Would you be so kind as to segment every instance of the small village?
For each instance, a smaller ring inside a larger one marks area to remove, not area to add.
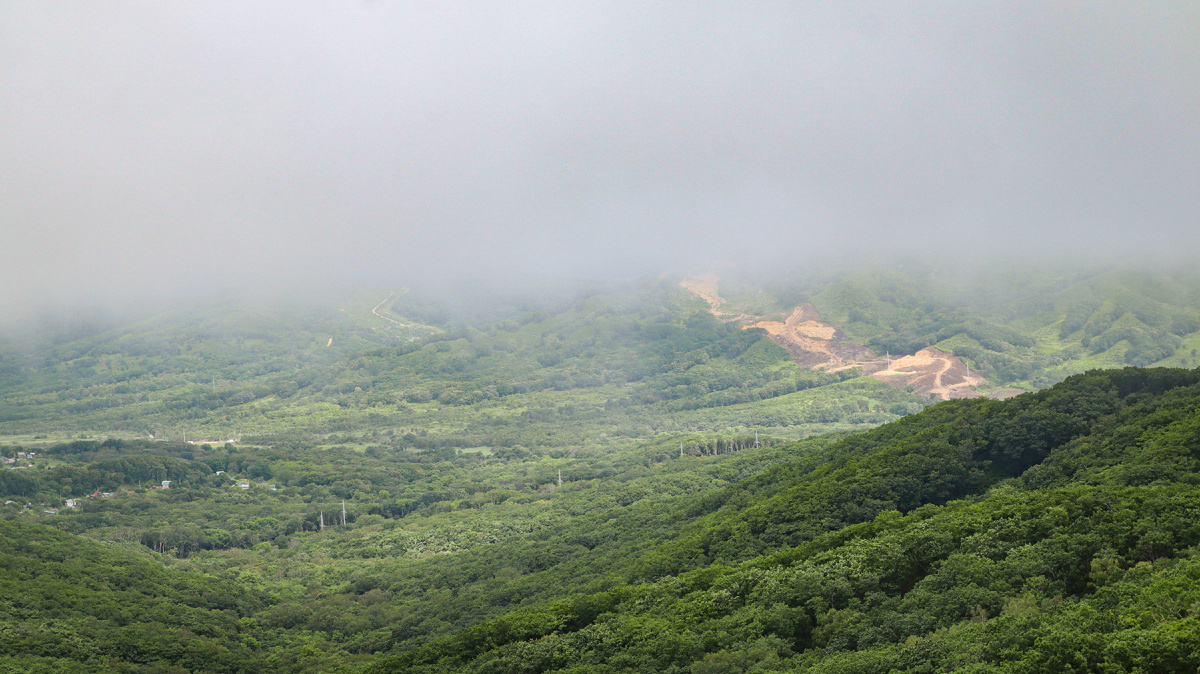
[[[125,493],[149,492],[170,489],[173,480],[162,480],[157,484],[150,484],[145,486],[109,492],[98,489],[81,498],[68,498],[51,503],[44,502],[36,503],[30,501],[25,503],[10,499],[3,502],[3,508],[13,507],[24,513],[37,513],[49,515],[55,515],[64,510],[73,510],[81,508],[88,498],[99,500],[116,498]],[[16,451],[13,457],[0,457],[0,466],[7,470],[45,469],[50,465],[44,459],[36,462],[37,452],[29,451]],[[251,482],[230,476],[234,486],[242,490],[249,490],[253,488],[260,488],[275,492],[279,491],[279,485],[263,482]],[[226,471],[215,471],[215,475],[227,475]]]

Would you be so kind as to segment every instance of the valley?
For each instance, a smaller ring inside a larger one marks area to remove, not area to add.
[[[1196,545],[1193,434],[1200,397],[1192,347],[1199,334],[1196,282],[1104,269],[999,298],[890,270],[764,283],[733,271],[692,277],[668,276],[543,296],[444,299],[411,286],[404,292],[368,287],[322,302],[221,300],[35,345],[6,342],[0,352],[0,453],[13,461],[0,470],[0,556],[7,570],[0,671],[111,670],[422,672],[727,671],[829,672],[869,667],[949,666],[969,653],[994,670],[1033,671],[1080,655],[1070,639],[1091,639],[1094,666],[1183,672],[1194,665],[1194,601],[1185,589]],[[1095,611],[1118,611],[1121,625],[1087,622]],[[1133,618],[1162,604],[1173,607],[1155,619]],[[1152,368],[1126,367],[1153,356]]]
[[[1200,662],[1200,14],[1197,3],[400,2],[2,2],[0,14],[0,674],[1197,674]]]

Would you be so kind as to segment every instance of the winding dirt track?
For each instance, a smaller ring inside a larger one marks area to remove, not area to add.
[[[724,301],[717,293],[717,285],[720,278],[713,274],[705,274],[680,281],[679,285],[709,303],[711,312],[715,315],[720,315],[719,307]]]
[[[372,309],[371,312],[378,317],[391,322],[392,323],[403,327],[405,324],[386,316],[380,314],[378,310],[390,299],[397,293],[393,291]],[[401,288],[400,294],[403,295],[408,292],[408,287]]]

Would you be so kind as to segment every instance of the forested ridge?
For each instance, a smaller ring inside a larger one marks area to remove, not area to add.
[[[795,471],[793,479],[749,480],[767,488],[757,499],[736,500],[737,486],[726,490],[732,501],[716,511],[697,534],[663,545],[660,565],[641,566],[636,576],[648,581],[508,616],[412,651],[381,666],[417,671],[783,671],[1046,671],[1195,671],[1199,638],[1193,553],[1200,538],[1197,460],[1200,390],[1195,372],[1129,370],[1078,376],[1050,390],[1006,401],[953,402],[831,446],[809,470],[780,465],[766,475]]]
[[[1050,389],[1006,400],[953,400],[861,434],[679,456],[677,442],[651,443],[555,490],[502,487],[466,494],[465,481],[502,468],[505,457],[378,448],[352,457],[364,474],[389,474],[398,493],[405,477],[428,470],[459,477],[463,499],[402,499],[371,514],[354,505],[353,521],[312,532],[310,514],[333,518],[341,499],[317,480],[297,488],[243,490],[211,472],[217,461],[257,461],[263,475],[304,469],[304,448],[165,448],[158,458],[117,442],[61,444],[46,451],[86,462],[85,470],[109,476],[143,465],[120,455],[146,456],[145,472],[177,470],[180,486],[98,501],[36,524],[5,522],[6,630],[6,666],[15,671],[34,667],[151,668],[169,664],[205,671],[327,670],[508,672],[603,671],[1195,671],[1199,642],[1196,550],[1200,537],[1200,374],[1180,369],[1129,369],[1079,374]],[[128,537],[193,526],[197,545],[157,555]],[[570,469],[572,458],[547,455],[534,462],[511,456],[506,462],[530,469],[530,481],[555,486],[559,464]],[[142,622],[141,641],[116,649],[105,645]],[[145,576],[134,596],[119,580],[133,573]],[[181,635],[168,646],[153,641],[166,632]],[[64,646],[54,629],[79,633]],[[113,541],[96,543],[61,529]],[[86,598],[97,590],[108,604]]]

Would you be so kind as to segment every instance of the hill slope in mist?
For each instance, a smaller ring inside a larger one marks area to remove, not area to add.
[[[796,437],[816,432],[868,427],[923,408],[928,399],[867,381],[848,382],[856,373],[820,373],[798,366],[761,331],[744,331],[717,321],[669,281],[646,281],[576,293],[565,299],[501,298],[486,311],[456,310],[407,292],[384,302],[354,296],[314,306],[215,304],[158,315],[135,324],[59,343],[47,340],[22,349],[6,349],[0,430],[19,435],[105,435],[214,440],[283,433],[373,435],[383,430],[428,437],[431,444],[478,445],[575,445],[603,434],[625,442],[662,432],[767,432]],[[534,425],[552,437],[525,432]]]
[[[2,667],[187,668],[222,671],[296,671],[372,667],[422,671],[881,671],[959,666],[1044,671],[1079,653],[1096,669],[1188,672],[1196,616],[1186,585],[1196,533],[1195,371],[1138,369],[1076,375],[1049,389],[1006,400],[959,399],[938,403],[899,373],[930,352],[946,364],[935,384],[992,392],[1042,387],[1084,367],[1145,360],[1192,365],[1197,292],[1192,276],[1129,272],[1026,275],[1011,283],[957,281],[928,272],[875,270],[790,278],[665,278],[571,289],[552,296],[479,294],[450,298],[415,289],[369,289],[296,301],[211,300],[103,330],[76,330],[5,342],[0,399],[0,455],[29,454],[0,472],[1,518],[21,521],[6,555],[38,578],[75,578],[80,589],[124,588],[125,570],[167,566],[180,585],[149,584],[127,612],[98,601],[93,616],[64,585],[14,594]],[[65,651],[36,627],[47,620],[78,636]],[[37,527],[57,529],[50,558],[21,542],[42,540]]]
[[[336,433],[367,437],[385,428],[464,446],[505,444],[572,445],[603,434],[632,440],[661,432],[748,432],[755,428],[785,437],[873,426],[919,409],[933,399],[1037,390],[1088,368],[1151,365],[1191,366],[1200,361],[1200,282],[1194,274],[1121,270],[1090,272],[1015,271],[981,278],[893,268],[758,279],[735,273],[670,279],[587,286],[540,296],[527,290],[504,295],[463,287],[448,295],[408,288],[347,291],[306,301],[293,297],[253,302],[226,299],[200,302],[95,334],[55,334],[0,347],[0,431],[23,441],[87,434],[215,440],[297,431],[319,439]],[[511,431],[513,421],[542,426],[551,438],[518,437]]]
[[[1200,361],[1200,277],[1181,269],[1153,272],[1130,269],[1063,271],[1015,268],[965,276],[923,268],[906,272],[895,268],[803,276],[757,278],[730,270],[725,275],[710,273],[685,278],[680,285],[708,302],[715,317],[735,325],[764,327],[802,363],[828,372],[858,367],[884,381],[943,398],[1010,393],[1041,388],[1088,369],[1132,365],[1196,366]],[[923,369],[917,360],[893,362],[920,353],[928,363]],[[921,374],[939,374],[937,383]]]

